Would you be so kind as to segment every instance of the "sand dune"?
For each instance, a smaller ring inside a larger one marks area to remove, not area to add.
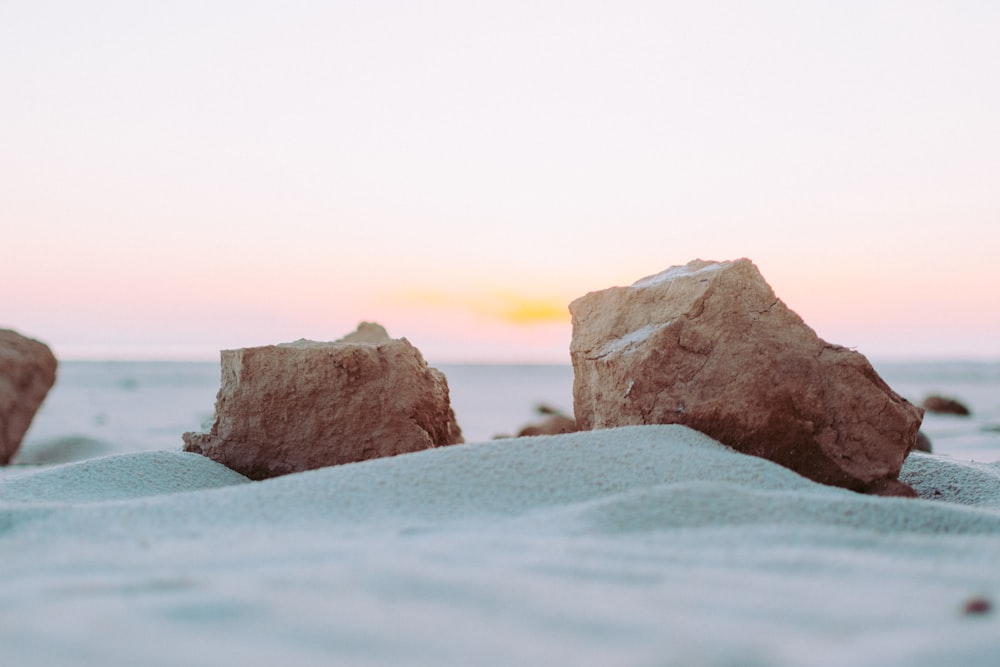
[[[174,451],[114,456],[22,472],[0,479],[0,552],[3,560],[0,661],[14,665],[420,664],[731,665],[993,665],[1000,650],[1000,616],[963,613],[970,598],[1000,599],[1000,467],[914,454],[903,474],[928,500],[868,497],[810,482],[770,462],[742,455],[682,426],[656,426],[497,441],[444,448],[251,483],[206,458]]]

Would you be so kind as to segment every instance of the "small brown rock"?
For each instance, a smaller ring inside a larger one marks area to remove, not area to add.
[[[278,345],[221,351],[222,379],[216,403],[216,419],[209,433],[184,433],[185,450],[201,453],[255,480],[311,469],[406,453],[464,442],[450,403],[446,377],[439,371],[429,367],[418,350],[404,338],[391,339],[381,326],[363,322],[357,331],[336,342],[299,341]]]
[[[987,597],[977,596],[967,600],[963,607],[963,614],[967,616],[979,615],[983,615],[991,613],[993,609],[993,604]]]
[[[932,444],[928,436],[921,430],[917,432],[911,451],[919,451],[928,453],[932,453]]]
[[[0,465],[6,465],[16,453],[35,415],[54,383],[56,377],[57,361],[47,345],[8,329],[0,329]]]
[[[971,414],[969,408],[954,398],[945,397],[940,395],[930,395],[923,400],[921,405],[926,411],[939,414],[948,414],[962,416],[967,416]]]
[[[536,411],[544,418],[537,422],[526,425],[520,429],[517,436],[554,435],[577,432],[577,425],[575,419],[569,417],[558,410],[545,404],[536,405]]]

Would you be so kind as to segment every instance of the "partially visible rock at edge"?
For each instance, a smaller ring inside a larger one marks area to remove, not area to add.
[[[56,379],[57,360],[47,345],[8,329],[0,329],[0,465],[7,465],[17,452],[34,417]]]
[[[362,323],[357,331],[335,342],[299,341],[277,345],[221,351],[222,377],[216,403],[216,417],[209,433],[184,433],[185,450],[203,454],[254,480],[312,469],[405,453],[464,442],[450,402],[447,380],[441,372],[428,366],[419,351],[404,338],[392,339],[378,324]]]
[[[776,296],[751,261],[743,259],[726,262],[693,261],[641,280],[632,285],[590,293],[569,305],[573,318],[574,411],[580,430],[642,424],[684,424],[740,451],[775,461],[817,482],[865,492],[910,495],[897,479],[903,461],[915,442],[923,412],[890,389],[861,354],[824,341]]]

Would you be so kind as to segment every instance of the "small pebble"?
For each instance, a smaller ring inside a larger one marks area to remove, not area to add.
[[[963,612],[964,615],[984,615],[991,612],[993,606],[991,601],[984,597],[973,597],[966,601]]]

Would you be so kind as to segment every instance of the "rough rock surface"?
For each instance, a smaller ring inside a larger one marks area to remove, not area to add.
[[[929,395],[922,401],[921,405],[926,411],[939,414],[949,414],[961,416],[968,416],[972,413],[969,408],[956,399],[938,395]]]
[[[464,442],[450,403],[446,377],[439,371],[429,367],[418,350],[404,338],[391,339],[381,326],[362,322],[357,331],[336,342],[299,341],[278,345],[221,351],[222,379],[216,402],[216,419],[209,433],[185,433],[185,450],[203,454],[255,480],[306,470],[411,452]]]
[[[57,360],[47,345],[7,329],[0,329],[0,465],[6,465],[18,450],[23,437],[56,378]]]
[[[896,480],[903,461],[913,445],[924,413],[891,390],[860,353],[825,342],[777,297],[751,261],[744,259],[726,262],[695,261],[643,279],[628,287],[617,287],[585,295],[570,305],[573,321],[571,356],[574,368],[574,409],[580,430],[632,425],[680,423],[699,430],[738,450],[780,463],[815,481],[862,491],[895,495],[912,495],[912,490]]]

